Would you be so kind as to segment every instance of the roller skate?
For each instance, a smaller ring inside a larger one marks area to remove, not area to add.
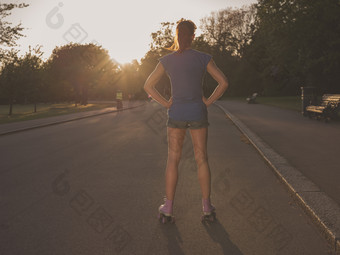
[[[202,199],[203,213],[202,217],[201,218],[202,223],[207,222],[212,222],[216,220],[216,216],[215,207],[211,204],[210,199]]]
[[[175,218],[173,215],[173,201],[165,198],[165,203],[159,207],[159,211],[158,218],[163,224],[169,223],[173,223],[175,222]]]

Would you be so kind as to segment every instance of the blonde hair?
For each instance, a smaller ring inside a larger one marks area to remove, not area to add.
[[[193,38],[194,33],[195,35],[195,30],[197,29],[196,25],[191,20],[187,20],[182,18],[181,20],[177,21],[176,34],[173,45],[169,48],[168,49],[173,51],[177,51],[180,53],[184,51],[185,49],[191,45]]]

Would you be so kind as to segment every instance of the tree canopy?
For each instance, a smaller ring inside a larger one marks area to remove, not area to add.
[[[83,45],[70,43],[64,46],[55,48],[50,58],[47,62],[49,73],[49,77],[54,79],[50,84],[54,84],[52,90],[54,95],[58,95],[65,100],[73,98],[78,103],[85,105],[87,104],[89,95],[98,96],[98,92],[93,92],[98,88],[102,90],[103,87],[108,87],[113,86],[119,69],[118,65],[112,61],[107,51],[100,46],[93,44],[87,44]],[[108,91],[102,91],[103,94]],[[113,95],[113,90],[111,92]]]
[[[0,3],[0,46],[4,46],[11,47],[16,45],[16,41],[21,37],[25,35],[21,34],[24,29],[21,23],[14,25],[10,22],[6,21],[6,17],[10,15],[12,10],[16,8],[23,8],[29,6],[26,4],[4,4]],[[0,47],[0,57],[2,63],[5,58],[6,58],[6,51]]]

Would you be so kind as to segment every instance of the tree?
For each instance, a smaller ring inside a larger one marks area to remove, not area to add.
[[[49,75],[54,79],[51,90],[53,92],[55,100],[67,100],[74,99],[77,104],[87,105],[89,95],[97,93],[95,91],[98,86],[107,87],[113,86],[118,75],[119,69],[118,64],[113,62],[107,51],[100,46],[93,44],[85,44],[83,45],[71,43],[54,49],[52,54],[48,62]]]
[[[41,99],[40,95],[42,88],[43,83],[42,76],[42,72],[41,67],[43,63],[41,59],[42,52],[40,51],[40,47],[32,48],[30,47],[28,52],[22,57],[18,57],[17,52],[13,51],[7,56],[11,56],[4,64],[0,77],[0,88],[3,99],[7,101],[10,105],[9,114],[10,116],[12,113],[13,103],[34,103],[34,112],[36,112],[36,106],[37,102]]]
[[[150,45],[150,50],[158,50],[163,49],[170,48],[174,41],[174,26],[175,24],[171,22],[162,22],[161,24],[161,28],[157,31],[151,34],[152,40],[151,44]]]
[[[16,71],[19,64],[19,59],[17,55],[17,52],[13,51],[12,51],[8,53],[9,59],[8,57],[1,71],[0,82],[0,88],[3,99],[6,99],[9,105],[9,115],[12,115],[13,104],[15,101],[19,91],[19,84],[18,78],[20,78],[16,75]]]
[[[130,95],[130,97],[135,96],[139,96],[143,89],[144,84],[139,71],[140,66],[137,60],[134,60],[130,63],[128,63],[122,66],[121,74],[121,78],[119,82],[119,89],[124,92],[123,93],[123,94]]]
[[[37,103],[43,99],[41,93],[43,90],[43,78],[42,74],[43,70],[42,68],[43,62],[41,58],[43,54],[41,51],[41,47],[36,46],[38,47],[34,48],[29,47],[29,51],[25,55],[19,62],[18,73],[17,75],[19,76],[22,84],[20,94],[23,96],[21,101],[33,103],[34,105],[34,112],[38,111],[37,110]]]
[[[339,90],[340,76],[338,71],[340,66],[340,56],[338,50],[340,46],[340,6],[337,0],[316,0],[312,1],[304,0],[281,0],[277,1],[271,0],[260,0],[257,6],[257,10],[256,31],[253,38],[252,45],[249,49],[253,56],[252,61],[259,63],[263,70],[262,74],[264,83],[264,90],[269,94],[296,94],[300,86],[313,86],[318,87],[320,92],[328,91],[334,93]]]
[[[254,24],[256,10],[254,5],[249,6],[245,6],[239,9],[235,9],[229,8],[221,10],[217,12],[212,12],[211,15],[201,19],[201,23],[200,28],[202,29],[205,39],[211,46],[217,50],[222,53],[228,52],[233,55],[238,56],[242,56],[242,50],[244,46],[250,43],[252,37],[253,27],[253,22]]]
[[[249,66],[245,58],[244,59],[245,50],[251,43],[254,30],[254,25],[256,14],[256,10],[254,5],[250,6],[244,6],[239,9],[235,9],[229,8],[221,10],[217,12],[213,12],[208,16],[202,19],[201,22],[200,27],[203,33],[196,41],[195,39],[194,46],[198,40],[205,46],[201,49],[206,52],[208,52],[212,55],[214,60],[221,70],[227,75],[230,86],[228,90],[228,95],[245,95],[254,89],[253,84],[249,87],[243,73],[249,73]],[[214,90],[217,84],[209,75],[207,75],[204,90],[206,96],[209,96]]]
[[[4,4],[0,3],[0,46],[4,46],[11,47],[16,46],[16,40],[23,36],[22,32],[24,28],[23,28],[21,23],[17,25],[13,26],[11,22],[5,21],[5,18],[10,15],[12,10],[15,8],[23,8],[29,6],[26,4]],[[11,53],[7,54],[6,55],[6,50],[0,48],[0,58],[1,60],[0,64],[3,64],[2,63],[6,58],[11,57]]]

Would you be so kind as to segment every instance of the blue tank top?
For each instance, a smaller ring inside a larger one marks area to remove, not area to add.
[[[206,105],[202,102],[203,91],[202,87],[204,74],[205,74],[207,65],[213,56],[193,49],[188,49],[181,53],[175,52],[167,55],[159,59],[166,71],[166,72],[170,79],[173,99],[173,103],[168,112],[169,118],[181,121],[198,121],[207,119],[207,110]]]

